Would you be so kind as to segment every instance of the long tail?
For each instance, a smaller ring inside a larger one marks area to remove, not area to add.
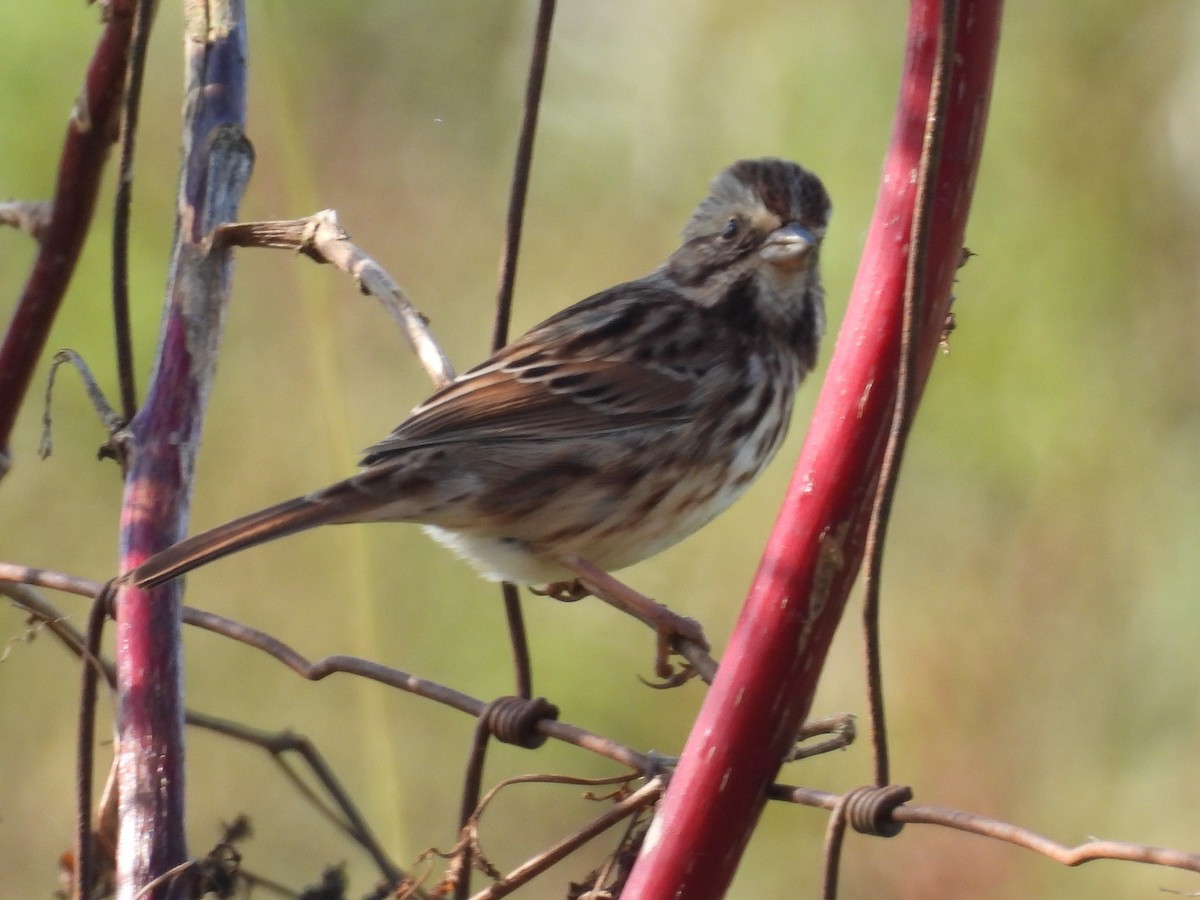
[[[120,580],[144,588],[153,587],[217,559],[250,547],[321,525],[346,520],[335,513],[336,503],[331,503],[328,489],[315,494],[295,498],[247,515],[184,540],[153,555]]]

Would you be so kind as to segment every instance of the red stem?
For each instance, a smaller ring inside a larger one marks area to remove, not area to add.
[[[107,22],[87,70],[83,90],[69,122],[60,158],[50,220],[42,236],[39,251],[0,347],[0,458],[8,457],[12,429],[71,278],[91,222],[108,151],[116,139],[133,21],[134,0],[114,0],[107,6]]]
[[[862,560],[869,515],[896,395],[900,328],[919,159],[926,123],[940,11],[938,0],[912,0],[901,92],[880,190],[860,268],[824,386],[781,513],[716,678],[697,719],[623,897],[641,900],[724,897],[783,758],[808,714],[827,651]],[[1001,0],[964,0],[959,14],[940,166],[930,174],[935,183],[922,321],[917,322],[919,349],[917,397],[927,378],[947,314],[980,155],[999,35]]]

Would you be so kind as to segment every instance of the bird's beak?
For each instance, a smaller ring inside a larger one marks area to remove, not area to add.
[[[806,257],[817,245],[817,240],[810,231],[792,222],[776,230],[768,236],[760,254],[765,261],[784,268],[797,268],[804,263]]]

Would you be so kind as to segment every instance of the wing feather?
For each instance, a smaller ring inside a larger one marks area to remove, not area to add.
[[[701,383],[707,370],[688,364],[687,357],[702,346],[704,335],[695,332],[695,308],[675,291],[657,287],[645,280],[609,289],[558,313],[459,378],[416,408],[388,437],[365,450],[364,466],[414,447],[481,439],[562,439],[689,420],[702,400]]]

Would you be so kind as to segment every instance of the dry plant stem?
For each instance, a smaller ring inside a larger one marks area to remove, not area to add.
[[[85,639],[83,634],[70,623],[69,619],[28,584],[11,582],[0,579],[0,595],[6,596],[18,607],[26,611],[32,619],[40,623],[49,631],[74,655],[81,657],[85,648]],[[115,672],[110,665],[105,664],[105,678],[110,687],[115,685]],[[4,658],[0,654],[0,662]]]
[[[262,631],[213,613],[185,606],[181,609],[183,622],[232,639],[268,654],[308,681],[318,681],[336,673],[356,675],[429,699],[477,718],[487,706],[486,702],[425,679],[372,661],[346,655],[332,655],[311,662],[291,647]],[[545,719],[538,724],[537,731],[547,737],[574,745],[640,772],[651,773],[660,768],[657,760],[610,739],[560,721]],[[103,583],[49,571],[0,562],[0,582],[10,582],[16,585],[33,585],[93,598],[104,587]],[[25,607],[36,613],[35,607]]]
[[[210,612],[184,608],[185,623],[237,640],[272,656],[307,680],[318,681],[336,673],[352,674],[426,698],[478,718],[488,706],[486,702],[439,684],[376,662],[346,655],[333,655],[311,662],[292,648],[277,639],[258,630]],[[557,720],[545,719],[538,723],[537,731],[547,737],[578,746],[640,772],[653,772],[657,765],[654,759],[612,740]]]
[[[103,169],[116,134],[132,27],[134,0],[112,0],[107,4],[105,26],[87,70],[84,83],[71,115],[61,151],[49,221],[41,232],[39,251],[0,346],[0,478],[7,469],[11,432],[71,277],[91,221]]]
[[[588,841],[612,827],[627,817],[653,804],[661,794],[663,786],[661,779],[654,778],[623,800],[576,832],[512,871],[485,889],[472,896],[470,900],[494,900],[508,895]],[[627,892],[624,896],[631,897],[636,896]]]
[[[76,777],[76,812],[74,896],[78,897],[83,884],[95,883],[100,872],[110,877],[115,864],[118,823],[117,803],[118,795],[115,761],[110,771],[94,822],[91,815],[92,774],[94,766],[94,714],[98,682],[101,677],[110,690],[116,686],[116,668],[99,656],[100,635],[111,597],[100,597],[104,585],[97,583],[75,583],[71,587],[88,589],[82,592],[94,598],[86,636],[74,628],[58,610],[46,601],[26,583],[0,582],[0,592],[8,596],[37,619],[70,651],[90,664],[84,666],[79,720]],[[48,578],[47,581],[63,583],[63,578]],[[12,567],[0,564],[0,570]]]
[[[0,225],[16,228],[28,234],[37,241],[41,241],[51,220],[52,206],[51,201],[0,201]]]
[[[848,748],[857,739],[857,723],[854,715],[844,713],[806,721],[798,732],[796,744],[786,757],[785,763],[813,757],[837,750]],[[822,735],[831,735],[824,740],[809,744],[803,743]]]
[[[497,789],[493,789],[481,804],[479,798],[484,767],[490,740],[494,736],[501,741],[534,750],[545,742],[545,737],[535,731],[537,723],[545,719],[556,720],[559,710],[543,698],[535,700],[511,696],[498,698],[487,705],[477,719],[463,783],[459,822],[460,839],[449,870],[443,882],[453,884],[455,900],[465,900],[469,893],[473,858],[477,842],[473,840],[478,818]],[[533,776],[537,780],[555,780],[553,776]]]
[[[212,247],[259,247],[294,250],[305,254],[318,263],[329,264],[353,277],[362,291],[379,299],[399,325],[437,389],[444,386],[455,378],[453,367],[432,336],[426,320],[406,294],[382,267],[349,240],[349,236],[341,227],[333,210],[322,210],[305,219],[296,220],[226,224],[216,229],[211,236]]]
[[[239,866],[238,879],[245,885],[246,897],[250,898],[257,897],[259,893],[254,889],[259,888],[268,896],[272,895],[285,898],[289,900],[303,896],[302,894],[298,894],[290,887],[268,878],[253,873],[243,866]],[[424,897],[424,894],[412,894],[416,896]]]
[[[916,329],[921,318],[922,300],[927,289],[927,262],[932,210],[932,174],[939,167],[947,98],[946,89],[952,61],[951,46],[957,23],[958,0],[943,0],[930,94],[929,109],[918,171],[908,267],[905,280],[896,398],[867,535],[863,620],[869,716],[876,785],[881,787],[889,783],[890,775],[882,676],[882,655],[879,632],[880,592],[886,537],[906,443],[915,412],[918,343]]]
[[[55,571],[19,565],[14,563],[0,562],[0,581],[16,585],[25,585],[45,588],[94,599],[104,587],[104,583]],[[6,592],[15,599],[20,598],[10,592]]]
[[[405,875],[387,855],[382,846],[323,756],[307,737],[290,731],[270,732],[188,709],[185,720],[187,725],[227,736],[259,747],[269,753],[288,779],[326,818],[369,853],[385,878],[393,885],[398,883]],[[63,614],[28,585],[4,580],[12,567],[7,564],[0,564],[0,594],[6,595],[40,622],[73,654],[82,658],[86,651],[86,636],[73,627]],[[336,812],[326,804],[284,759],[289,751],[298,754],[337,807]],[[104,586],[100,583],[71,578],[72,592],[95,597]],[[115,666],[102,659],[97,659],[99,673],[110,690],[116,686]],[[101,820],[107,818],[110,807],[107,793],[97,818]],[[53,580],[61,586],[67,582],[60,577]],[[186,606],[184,612],[185,622],[191,612]]]
[[[508,203],[504,241],[502,249],[491,350],[495,351],[507,344],[515,280],[535,135],[550,43],[550,36],[556,5],[555,0],[541,0],[527,81],[517,150]]]
[[[513,651],[513,660],[516,695],[527,699],[532,696],[532,674],[526,629],[521,609],[519,590],[515,584],[505,582],[501,586],[508,630]]]
[[[128,571],[185,535],[194,466],[232,281],[232,257],[229,249],[209,249],[203,241],[216,225],[233,220],[252,167],[253,153],[244,135],[246,56],[245,10],[242,0],[213,0],[186,5],[183,157],[178,204],[179,216],[156,362],[145,404],[130,424],[134,450],[124,499],[118,571]],[[180,585],[176,582],[154,590],[122,589],[117,600],[118,764],[121,805],[116,897],[127,900],[159,876],[185,861],[182,662]],[[149,896],[160,899],[186,891],[186,877],[155,888]]]
[[[898,823],[936,825],[1003,841],[1031,850],[1069,867],[1100,859],[1120,860],[1172,867],[1200,873],[1200,855],[1177,850],[1117,841],[1091,841],[1074,847],[1058,843],[1035,832],[1006,822],[954,809],[936,806],[905,804],[894,809],[892,816]],[[777,784],[768,791],[771,799],[789,801],[812,807],[834,810],[844,796],[818,790]]]
[[[687,661],[687,669],[707,684],[711,684],[716,675],[718,662],[709,652],[705,645],[691,640],[680,640],[675,643],[674,650]]]
[[[940,7],[936,0],[912,0],[901,95],[880,193],[855,287],[795,475],[743,611],[625,891],[641,900],[692,900],[724,896],[780,764],[807,715],[827,650],[862,558],[868,515],[895,398],[899,332],[918,165],[925,129]],[[924,311],[917,327],[920,350],[916,394],[929,372],[945,319],[982,143],[999,30],[999,0],[973,0],[963,5],[955,40],[942,163],[932,175],[935,186]]]
[[[39,456],[44,459],[50,455],[52,450],[52,440],[51,436],[52,422],[51,409],[52,393],[58,368],[68,362],[74,367],[84,384],[85,390],[96,414],[104,425],[112,443],[127,421],[112,408],[105,397],[84,359],[72,350],[60,350],[54,355],[47,380],[44,405],[42,438],[39,444]]]
[[[896,808],[891,815],[899,823],[936,825],[1000,840],[1029,849],[1070,867],[1098,859],[1112,859],[1173,867],[1200,873],[1200,854],[1117,841],[1092,841],[1072,848],[1024,828],[984,816],[944,807],[906,804]],[[76,655],[84,653],[85,639],[59,610],[39,596],[29,585],[37,585],[93,598],[104,586],[99,582],[0,562],[0,591],[38,619]],[[286,732],[272,734],[190,711],[187,723],[260,745],[273,754],[295,749],[309,762],[314,774],[342,809],[348,823],[355,823],[354,805],[341,802],[346,795],[314,749],[310,755],[311,744],[302,737]],[[653,770],[654,760],[616,743],[561,722],[547,721],[539,728],[546,734],[595,752],[645,774]],[[833,810],[843,797],[830,792],[784,784],[772,784],[767,791],[768,799]],[[226,626],[210,628],[220,634],[234,633],[245,626],[185,607],[184,621],[204,627],[218,624],[211,619],[221,620]],[[334,656],[310,665],[283,644],[275,643],[291,656],[291,661],[272,653],[296,670],[296,660],[316,671]],[[390,670],[391,677],[374,679],[404,688],[405,674]],[[112,667],[103,663],[104,678],[111,688],[116,683]],[[460,694],[469,713],[478,715],[473,704],[486,704]],[[806,724],[814,728],[832,726],[841,716]],[[356,839],[371,835],[363,826]],[[330,667],[324,672],[352,670]],[[377,852],[364,843],[374,857]]]
[[[307,737],[290,731],[274,732],[258,729],[216,717],[189,711],[188,724],[258,746],[270,754],[286,777],[327,820],[367,851],[390,886],[398,885],[406,875],[391,859],[323,756]],[[286,761],[285,755],[290,752],[298,754],[336,805],[336,810],[330,808]]]
[[[131,900],[143,900],[150,897],[152,893],[160,887],[169,890],[177,879],[182,881],[182,877],[198,866],[198,860],[189,859],[158,876],[137,891]]]
[[[555,0],[541,0],[532,49],[517,150],[511,183],[504,240],[502,248],[492,343],[492,351],[498,350],[507,343],[517,265],[534,141],[550,43],[550,35],[556,5]],[[517,695],[526,698],[532,697],[531,663],[519,592],[513,584],[504,583],[501,588],[514,664]]]
[[[593,787],[604,786],[622,786],[619,790],[606,797],[588,794],[589,798],[603,801],[617,796],[627,790],[630,783],[638,777],[634,772],[622,775],[593,779],[551,774],[531,774],[505,779],[488,790],[469,815],[464,816],[458,843],[451,853],[452,864],[443,879],[443,884],[452,883],[458,896],[467,882],[472,851],[479,849],[480,868],[492,874],[495,868],[484,856],[479,838],[480,822],[486,810],[501,792],[514,785],[541,784],[569,785]],[[590,840],[604,830],[595,830],[593,821],[547,850],[534,856],[519,868],[520,875],[517,880],[509,876],[503,879],[497,871],[493,876],[499,881],[506,881],[505,893],[511,892]],[[612,827],[620,818],[610,818],[611,810],[599,818]],[[651,805],[661,791],[660,785],[646,804]],[[654,781],[660,780],[656,775]]]
[[[139,111],[147,48],[158,0],[137,0],[126,81],[126,94],[120,130],[121,150],[114,210],[112,261],[112,292],[114,331],[122,410],[124,421],[130,420],[136,412],[136,390],[129,310],[128,261],[129,225],[132,201],[133,169]]]
[[[479,803],[484,763],[491,733],[485,712],[477,720],[462,789],[462,797],[460,805],[459,826],[460,835],[465,835],[468,824],[476,813]],[[455,900],[465,900],[469,895],[473,853],[472,841],[464,841],[452,862],[451,869]]]
[[[91,815],[93,770],[95,739],[95,716],[99,677],[106,673],[100,661],[101,638],[111,596],[110,591],[102,590],[93,601],[89,615],[86,637],[83,645],[81,699],[78,717],[78,739],[76,773],[76,819],[74,900],[86,900],[93,897],[96,871]]]
[[[839,798],[827,823],[823,842],[822,855],[824,862],[822,900],[836,900],[838,884],[838,870],[846,827],[845,809],[850,795],[848,794]]]

